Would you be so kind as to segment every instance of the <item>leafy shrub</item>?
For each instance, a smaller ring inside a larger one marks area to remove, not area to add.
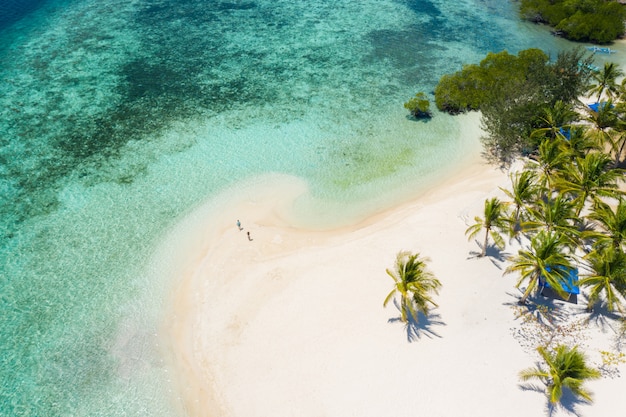
[[[431,117],[430,106],[430,102],[426,96],[426,94],[422,92],[419,92],[411,99],[408,102],[404,103],[404,107],[409,110],[412,115],[417,118]]]

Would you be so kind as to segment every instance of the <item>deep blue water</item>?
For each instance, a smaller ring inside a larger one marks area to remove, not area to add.
[[[12,24],[31,13],[44,4],[46,0],[3,0],[0,4],[0,31],[8,27]]]
[[[21,2],[4,0],[0,14],[0,277],[0,416],[168,416],[181,413],[174,385],[169,381],[157,335],[167,291],[173,284],[151,273],[150,259],[156,245],[174,224],[203,202],[260,174],[279,173],[302,178],[311,185],[311,206],[305,210],[322,223],[347,221],[414,194],[459,160],[472,144],[464,140],[462,123],[438,112],[428,124],[410,121],[401,105],[418,91],[431,92],[440,76],[493,51],[541,47],[553,54],[566,45],[541,29],[518,22],[513,2],[489,0],[370,0],[339,2],[327,0],[92,0]]]

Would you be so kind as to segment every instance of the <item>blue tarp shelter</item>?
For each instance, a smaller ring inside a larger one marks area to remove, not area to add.
[[[592,111],[597,112],[598,112],[598,110],[603,108],[607,103],[605,102],[598,102],[594,103],[588,104],[588,106]],[[613,106],[612,104],[610,108],[614,107]]]
[[[599,108],[600,103],[591,103],[593,104],[589,104],[588,106],[592,111],[597,112]]]
[[[578,270],[575,268],[566,269],[565,279],[561,283],[561,290],[568,294],[567,298],[561,297],[544,279],[540,279],[540,283],[543,287],[541,294],[548,297],[556,298],[575,303],[577,303],[577,297],[580,293],[580,290],[577,284],[578,282]],[[545,268],[550,271],[550,267]]]

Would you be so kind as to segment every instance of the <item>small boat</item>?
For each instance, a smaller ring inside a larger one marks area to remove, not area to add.
[[[588,45],[587,49],[595,53],[609,54],[616,53],[618,52],[607,47],[589,46]]]

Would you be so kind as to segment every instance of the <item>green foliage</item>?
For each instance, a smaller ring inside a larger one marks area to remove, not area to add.
[[[567,297],[567,295],[562,289],[562,284],[566,278],[564,273],[572,267],[570,257],[566,252],[567,240],[563,235],[557,232],[551,232],[542,230],[531,239],[531,244],[529,249],[519,250],[517,255],[511,259],[511,265],[505,269],[505,273],[520,272],[520,278],[516,285],[519,288],[524,281],[528,281],[527,287],[519,303],[524,304],[532,292],[539,287],[539,280],[542,279],[563,297]]]
[[[585,357],[576,347],[570,348],[564,345],[559,345],[552,352],[543,347],[537,349],[545,364],[546,368],[539,366],[535,368],[530,368],[520,372],[520,378],[525,381],[532,379],[538,379],[546,384],[546,393],[551,404],[555,404],[560,402],[564,388],[568,388],[575,396],[579,397],[588,402],[592,402],[591,393],[583,388],[583,383],[587,380],[597,379],[601,376],[598,370],[587,366]]]
[[[606,92],[609,98],[613,98],[619,91],[619,87],[616,80],[624,75],[623,71],[613,62],[605,62],[603,69],[597,72],[592,74],[594,84],[590,85],[589,96],[598,93],[596,101],[599,102],[604,92]]]
[[[624,21],[626,17],[626,12],[623,6],[616,1],[596,0],[521,0],[520,15],[524,19],[538,23],[546,23],[555,28],[557,32],[568,39],[578,41],[589,41],[599,43],[608,43],[620,37],[624,32]]]
[[[467,65],[461,71],[443,76],[435,89],[435,102],[439,109],[453,114],[480,109],[483,115],[483,127],[487,134],[483,141],[488,153],[497,159],[507,161],[521,153],[531,152],[538,145],[530,139],[531,133],[539,127],[543,127],[546,108],[551,108],[559,101],[564,109],[568,109],[587,89],[590,72],[588,65],[591,59],[585,58],[583,50],[576,50],[560,53],[555,61],[551,62],[547,54],[537,49],[519,51],[517,57],[505,51],[498,53],[490,53],[477,65]]]
[[[600,231],[593,230],[585,233],[589,236],[593,238],[595,247],[604,247],[611,246],[618,251],[626,241],[626,200],[620,197],[617,204],[614,208],[604,202],[596,202],[591,213],[587,216],[592,220],[596,222],[604,230]]]
[[[411,99],[408,102],[404,103],[404,107],[416,118],[431,117],[430,106],[430,102],[424,92],[419,92]]]
[[[600,295],[603,294],[606,301],[606,306],[609,311],[615,311],[624,312],[621,296],[626,295],[624,291],[626,286],[626,256],[622,251],[611,246],[608,246],[592,252],[586,257],[590,270],[583,279],[579,280],[579,285],[589,287],[588,310],[593,310],[594,304],[600,299]]]
[[[576,205],[577,209],[576,216],[579,216],[587,200],[590,199],[594,202],[600,201],[600,197],[614,197],[620,194],[619,187],[619,181],[623,178],[624,172],[620,169],[609,169],[612,162],[608,154],[601,153],[591,153],[581,158],[576,158],[565,165],[562,177],[558,179],[556,185],[560,192],[567,194]]]
[[[386,306],[391,299],[396,295],[400,295],[400,300],[401,320],[406,323],[411,318],[414,322],[418,322],[418,313],[422,313],[428,315],[431,306],[437,306],[432,297],[431,293],[437,294],[441,285],[440,281],[431,273],[426,269],[427,258],[421,258],[419,253],[413,254],[407,251],[402,251],[397,254],[395,265],[393,269],[386,269],[387,274],[394,280],[395,284],[393,289],[388,295],[384,301],[383,306]]]
[[[489,236],[491,236],[495,244],[498,248],[503,249],[505,244],[500,232],[508,229],[508,220],[505,208],[505,204],[501,202],[498,198],[495,197],[484,201],[484,218],[475,217],[475,224],[471,225],[465,232],[469,239],[474,238],[481,230],[485,229],[485,236],[480,257],[484,257],[486,254]]]
[[[505,51],[497,53],[490,53],[477,65],[467,65],[460,71],[451,75],[444,75],[439,82],[435,89],[435,96],[436,104],[439,109],[453,114],[473,110],[479,110],[486,103],[493,99],[494,93],[512,85],[520,85],[527,81],[527,74],[544,70],[549,61],[549,56],[537,49],[529,49],[520,52],[518,56],[512,55]]]

